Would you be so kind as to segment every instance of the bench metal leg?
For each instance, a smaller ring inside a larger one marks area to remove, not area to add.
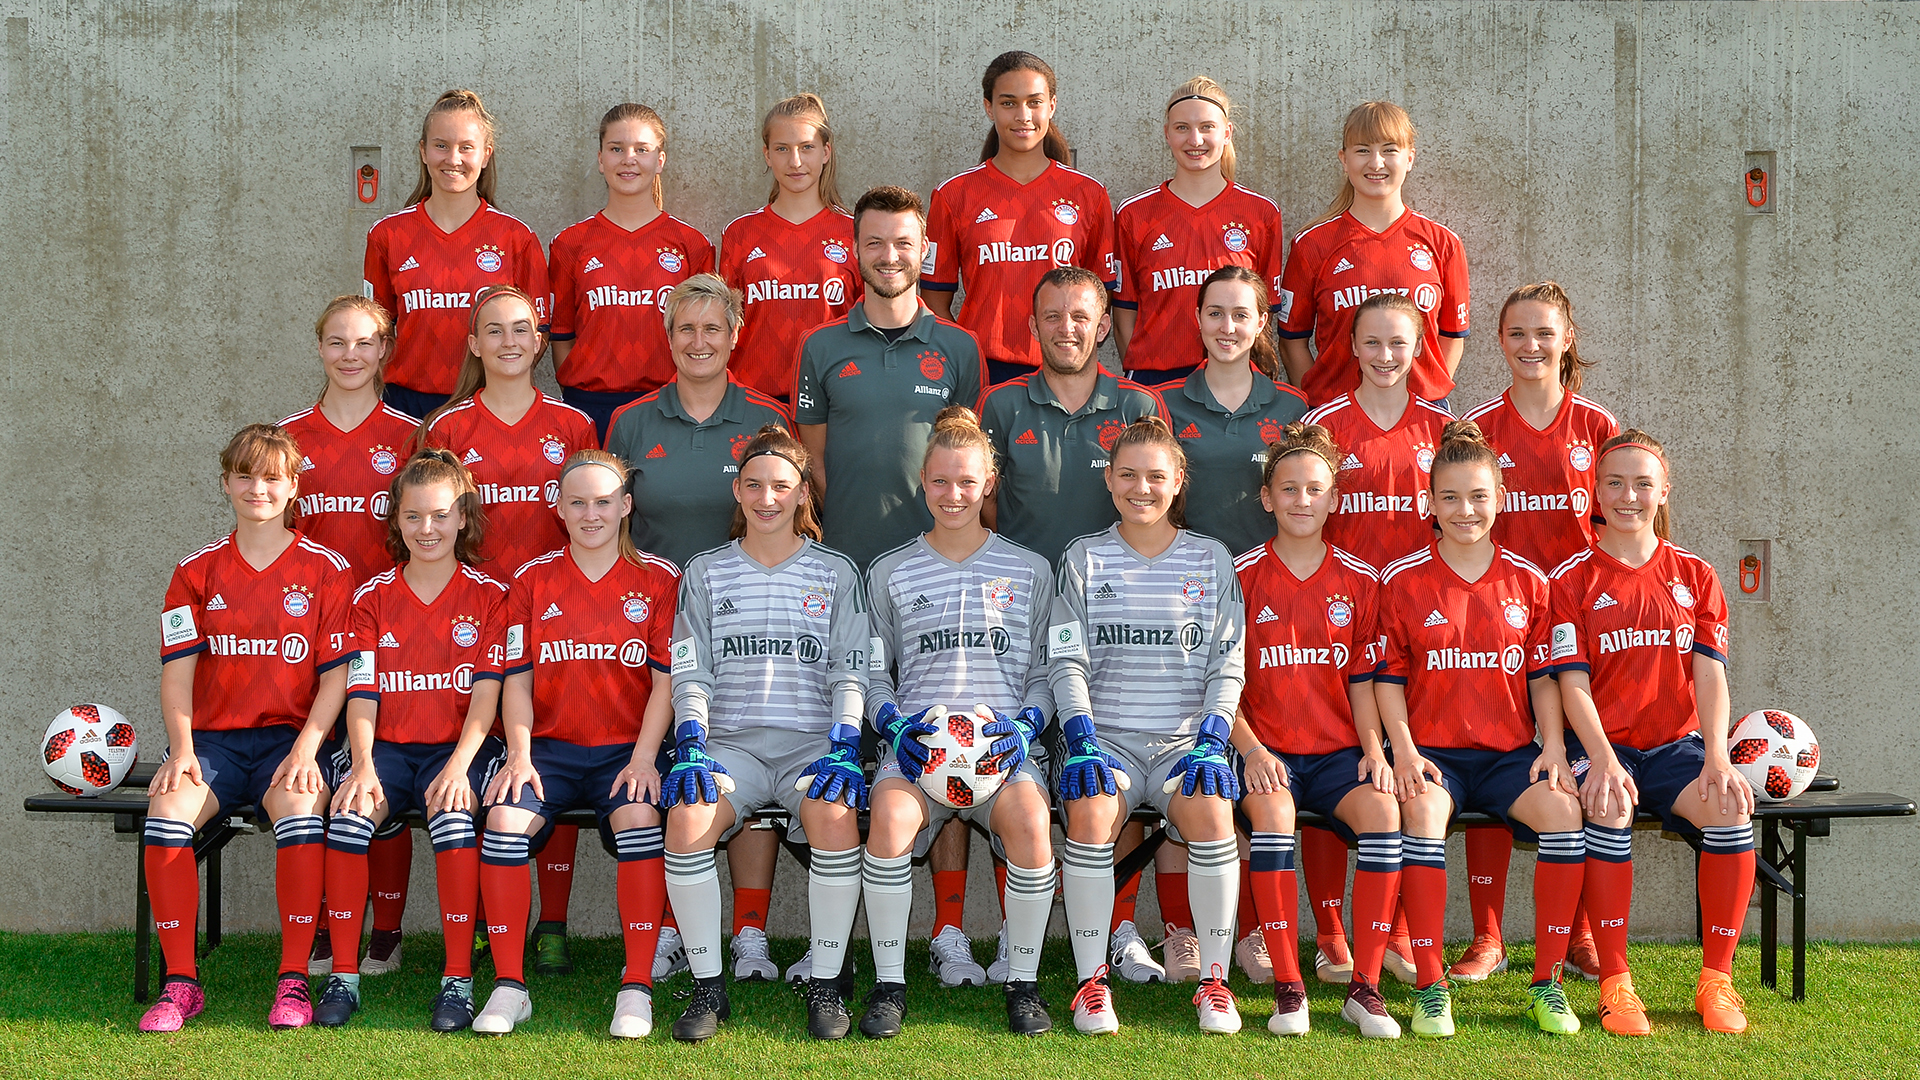
[[[1794,820],[1793,825],[1794,840],[1793,863],[1793,974],[1792,1000],[1800,1002],[1805,996],[1807,868],[1808,825],[1805,820]]]
[[[1761,912],[1760,925],[1760,982],[1765,988],[1774,989],[1777,984],[1778,906],[1776,889],[1766,882],[1759,883]],[[1761,862],[1770,867],[1777,865],[1779,858],[1779,838],[1777,821],[1770,818],[1761,822]]]
[[[148,1000],[150,988],[150,952],[153,932],[150,902],[144,865],[144,826],[138,832],[136,862],[135,958],[133,981],[133,995],[136,1002],[143,1003]]]

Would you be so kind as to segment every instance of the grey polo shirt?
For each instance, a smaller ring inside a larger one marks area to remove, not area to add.
[[[1256,369],[1247,399],[1230,413],[1214,397],[1206,381],[1204,365],[1189,376],[1180,388],[1168,388],[1163,395],[1169,422],[1189,461],[1189,479],[1185,506],[1187,524],[1193,531],[1214,537],[1236,555],[1250,550],[1276,534],[1274,517],[1262,509],[1258,495],[1266,445],[1281,438],[1284,425],[1300,420],[1308,408],[1304,396],[1292,386],[1278,385]]]
[[[978,408],[984,429],[995,448],[999,467],[996,531],[1042,555],[1055,565],[1072,539],[1100,531],[1119,519],[1104,478],[1109,449],[1128,424],[1146,414],[1165,414],[1160,398],[1152,389],[1101,370],[1093,393],[1079,410],[1069,415],[1040,371],[1018,376],[987,391]]]

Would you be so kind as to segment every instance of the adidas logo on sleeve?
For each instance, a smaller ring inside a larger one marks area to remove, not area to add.
[[[477,449],[469,448],[462,460],[464,465],[471,465],[479,462],[483,460]]]
[[[1255,620],[1256,624],[1263,624],[1278,621],[1278,617],[1272,610],[1270,606],[1264,606]]]
[[[398,272],[419,269],[419,265],[416,259],[410,256],[395,270]]]
[[[209,612],[227,610],[227,605],[221,594],[216,593],[214,597],[210,599],[206,605],[205,610]]]
[[[991,221],[997,220],[997,217],[990,208],[984,208],[976,218],[974,223],[979,224]]]
[[[392,632],[388,631],[382,635],[377,644],[378,648],[399,648],[399,642]]]
[[[1169,249],[1173,247],[1172,241],[1162,232],[1152,246],[1151,251],[1159,251]]]
[[[1608,594],[1606,592],[1602,592],[1592,605],[1592,610],[1597,611],[1612,606],[1616,606],[1618,602]]]
[[[589,261],[582,269],[582,273],[604,268],[604,264],[596,257],[590,257]]]
[[[564,613],[557,607],[557,603],[551,603],[541,617],[543,621],[549,620],[553,618],[559,617]]]
[[[1429,615],[1424,622],[1424,627],[1430,627],[1447,624],[1448,620],[1436,609],[1431,611]]]

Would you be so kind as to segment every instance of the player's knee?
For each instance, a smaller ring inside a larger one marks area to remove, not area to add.
[[[1282,791],[1272,793],[1250,794],[1244,797],[1240,805],[1255,831],[1281,833],[1294,831],[1295,808],[1290,795]]]
[[[1392,796],[1370,788],[1356,789],[1362,795],[1342,804],[1341,809],[1346,812],[1337,816],[1357,833],[1373,833],[1398,831],[1401,826],[1400,805]]]

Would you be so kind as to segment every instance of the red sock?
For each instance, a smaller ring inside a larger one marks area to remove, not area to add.
[[[537,855],[540,908],[539,921],[565,923],[567,918],[578,844],[579,827],[572,825],[556,825],[547,844]]]
[[[524,983],[524,952],[531,906],[531,881],[524,863],[503,864],[482,861],[478,868],[480,892],[490,916],[486,926],[497,978]]]
[[[1143,874],[1136,872],[1133,876],[1119,885],[1115,900],[1110,932],[1117,931],[1122,922],[1135,921],[1138,896]]]
[[[1608,861],[1590,856],[1586,865],[1583,886],[1583,905],[1591,913],[1594,941],[1600,964],[1599,976],[1603,979],[1627,972],[1627,925],[1634,885],[1633,865],[1631,861]]]
[[[1396,870],[1389,872],[1357,870],[1354,876],[1353,891],[1353,971],[1356,978],[1364,977],[1368,982],[1377,985],[1400,891],[1402,871]]]
[[[1475,936],[1503,940],[1502,925],[1508,874],[1513,844],[1513,834],[1504,826],[1490,825],[1465,829],[1465,846],[1470,908]]]
[[[351,853],[328,847],[324,856],[325,879],[328,893],[329,931],[333,952],[334,974],[357,974],[362,926],[367,907],[370,856],[366,853]],[[369,850],[378,849],[380,841],[374,841]]]
[[[1424,988],[1444,978],[1442,951],[1447,893],[1447,875],[1444,868],[1425,865],[1406,864],[1401,873],[1401,901],[1404,909],[1413,952],[1412,958],[1417,970],[1416,985]]]
[[[767,923],[771,889],[736,888],[734,892],[734,917],[732,935],[738,935],[744,927],[753,927],[764,932]],[[620,889],[624,890],[626,878],[625,872],[627,864],[623,863],[620,868],[622,872]],[[664,860],[650,860],[661,864],[657,871],[663,875]],[[661,889],[664,889],[664,877],[661,877]],[[651,920],[657,923],[659,919],[655,915]],[[652,933],[657,937],[657,929]],[[619,894],[624,897],[626,892]]]
[[[1564,962],[1570,944],[1574,910],[1578,904],[1585,874],[1586,862],[1552,862],[1541,860],[1536,862],[1533,888],[1536,919],[1536,955],[1533,978],[1536,982],[1554,977],[1556,966]]]
[[[1312,904],[1317,936],[1323,949],[1331,942],[1344,942],[1345,936],[1341,915],[1347,884],[1348,849],[1336,834],[1327,829],[1309,827],[1301,830],[1300,863],[1305,876],[1307,893]]]
[[[966,890],[967,872],[963,870],[937,871],[932,874],[934,890],[935,908],[933,923],[933,936],[937,936],[941,929],[948,926],[961,927],[962,923]]]
[[[1188,892],[1188,876],[1186,871],[1169,872],[1156,870],[1156,893],[1163,923],[1174,928],[1193,929],[1193,921]]]
[[[1296,925],[1298,885],[1295,870],[1253,872],[1243,863],[1243,883],[1251,878],[1251,885],[1243,889],[1242,902],[1264,916],[1257,924],[1261,931],[1272,966],[1276,982],[1300,982],[1298,934]]]
[[[1007,865],[1004,861],[996,859],[994,863],[994,870],[996,879],[998,904],[1004,921],[1006,917],[1005,902],[1006,885],[1008,876]]]
[[[324,884],[325,842],[310,842],[278,847],[276,857],[275,890],[282,923],[282,952],[279,970],[284,973],[306,973],[316,931]]]
[[[1239,935],[1244,936],[1263,926],[1258,915],[1259,908],[1253,889],[1251,864],[1250,860],[1242,859],[1240,870],[1240,892],[1236,914],[1236,923]],[[1289,917],[1290,926],[1293,920]]]
[[[622,921],[627,975],[623,982],[651,986],[651,975],[665,902],[664,858],[654,857],[636,860],[620,861],[617,865],[617,906]],[[739,893],[758,893],[761,897],[759,926],[764,929],[768,890],[736,890],[736,906]]]
[[[1697,885],[1703,929],[1703,968],[1730,974],[1735,951],[1753,889],[1756,870],[1756,853],[1750,848],[1729,854],[1705,852],[1700,859]]]
[[[412,828],[407,828],[390,837],[373,839],[368,846],[366,880],[371,883],[374,931],[396,931],[400,929],[405,909],[412,861]],[[354,899],[355,906],[364,909],[364,900]],[[368,885],[362,884],[361,891],[365,892]],[[355,952],[359,946],[356,936]],[[336,956],[340,953],[336,942]]]
[[[1404,959],[1412,960],[1412,944],[1408,917],[1403,895],[1396,903],[1390,939],[1390,947]],[[1402,881],[1403,894],[1406,887],[1404,875]]]
[[[200,901],[197,863],[191,845],[165,846],[151,842],[145,846],[144,861],[152,913],[166,968],[166,974],[197,978],[196,942],[198,909]]]
[[[479,856],[477,847],[463,847],[440,851],[435,854],[436,882],[443,925],[445,960],[443,975],[457,977],[471,977],[474,940],[479,904]],[[524,881],[526,876],[522,867],[516,871]]]
[[[1573,936],[1576,941],[1582,937],[1592,937],[1592,928],[1588,913],[1583,900],[1576,908],[1573,925]]]

